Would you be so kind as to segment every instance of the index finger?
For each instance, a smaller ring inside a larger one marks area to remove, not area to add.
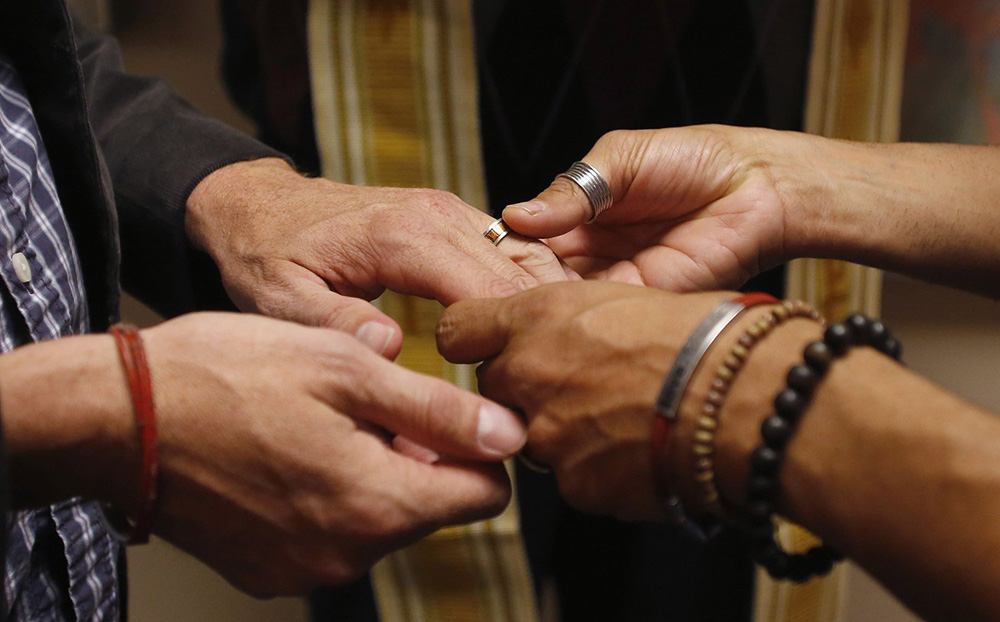
[[[510,337],[509,315],[504,312],[509,299],[476,299],[456,303],[446,310],[437,326],[436,333],[437,344],[440,354],[453,363],[474,363],[495,356],[504,349]]]

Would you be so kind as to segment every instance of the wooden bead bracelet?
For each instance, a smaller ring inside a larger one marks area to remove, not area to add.
[[[778,326],[791,319],[802,318],[824,323],[822,316],[810,305],[802,301],[784,301],[779,305],[772,307],[769,312],[745,330],[724,360],[716,369],[709,391],[697,417],[691,456],[693,479],[699,491],[700,501],[704,509],[718,518],[732,520],[733,513],[724,508],[715,480],[715,436],[720,423],[719,416],[727,398],[730,387],[746,362],[755,345],[764,339]]]

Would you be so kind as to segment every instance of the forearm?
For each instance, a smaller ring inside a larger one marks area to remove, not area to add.
[[[138,466],[138,450],[127,385],[112,339],[106,335],[69,338],[23,347],[0,357],[0,398],[14,507],[32,507],[76,496],[98,499],[118,504],[134,498]]]
[[[1000,148],[931,144],[876,144],[839,141],[786,133],[774,143],[776,155],[768,166],[786,209],[785,248],[787,257],[824,257],[844,259],[968,289],[994,297],[1000,297],[1000,246],[997,242],[1000,226]]]
[[[868,570],[918,612],[936,619],[995,619],[1000,603],[993,589],[1000,576],[1000,532],[995,519],[1000,510],[1000,451],[995,440],[1000,438],[1000,422],[934,386],[885,357],[867,349],[857,349],[831,367],[800,423],[781,471],[780,512],[811,529]],[[730,392],[718,438],[719,457],[718,476],[723,496],[740,504],[745,497],[748,455],[760,441],[759,427],[790,365],[799,362],[804,345],[818,336],[818,329],[801,322],[779,330],[759,346]]]

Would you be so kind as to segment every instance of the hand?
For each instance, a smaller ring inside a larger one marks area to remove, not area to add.
[[[190,239],[211,254],[220,268],[227,292],[238,308],[311,325],[337,328],[356,335],[376,351],[392,358],[400,351],[402,335],[397,324],[364,300],[376,298],[384,289],[436,299],[446,305],[465,298],[505,296],[541,283],[566,279],[567,274],[555,255],[542,243],[511,234],[497,248],[481,236],[493,218],[461,202],[452,194],[434,190],[358,187],[302,177],[281,160],[267,159],[230,165],[214,172],[199,184],[188,201],[186,224]]]
[[[534,200],[506,207],[503,217],[511,228],[529,237],[547,238],[548,245],[582,276],[653,286],[680,292],[735,288],[760,271],[784,261],[784,208],[781,194],[766,166],[768,156],[760,147],[762,131],[716,126],[610,133],[601,138],[584,159],[602,173],[612,190],[616,203],[592,224],[584,226],[592,211],[583,190],[565,178],[558,178]],[[768,133],[772,140],[780,133]]]
[[[549,285],[500,300],[472,300],[456,304],[446,311],[437,329],[438,347],[449,361],[464,363],[486,360],[478,370],[480,391],[491,399],[524,412],[529,422],[528,442],[533,458],[552,467],[563,495],[573,506],[588,512],[613,514],[626,519],[662,519],[654,500],[650,450],[655,401],[670,364],[692,330],[719,300],[728,296],[722,293],[680,295],[622,284],[589,282]]]
[[[239,588],[257,596],[300,594],[321,583],[339,583],[358,577],[382,556],[443,526],[496,515],[510,499],[509,483],[500,461],[524,445],[524,426],[513,413],[438,379],[422,376],[384,360],[344,333],[303,327],[260,317],[198,313],[143,332],[152,375],[159,430],[160,480],[156,533],[205,562]],[[433,465],[396,454],[387,441],[397,432],[444,456]]]

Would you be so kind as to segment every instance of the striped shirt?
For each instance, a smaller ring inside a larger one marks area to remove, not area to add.
[[[0,353],[28,343],[85,333],[89,324],[83,280],[77,252],[56,191],[48,159],[23,83],[8,58],[0,54],[0,282]],[[0,613],[5,619],[33,621],[61,621],[65,620],[112,621],[120,619],[117,559],[122,546],[109,529],[97,504],[75,498],[46,508],[17,512],[10,520],[4,582],[6,611]]]

